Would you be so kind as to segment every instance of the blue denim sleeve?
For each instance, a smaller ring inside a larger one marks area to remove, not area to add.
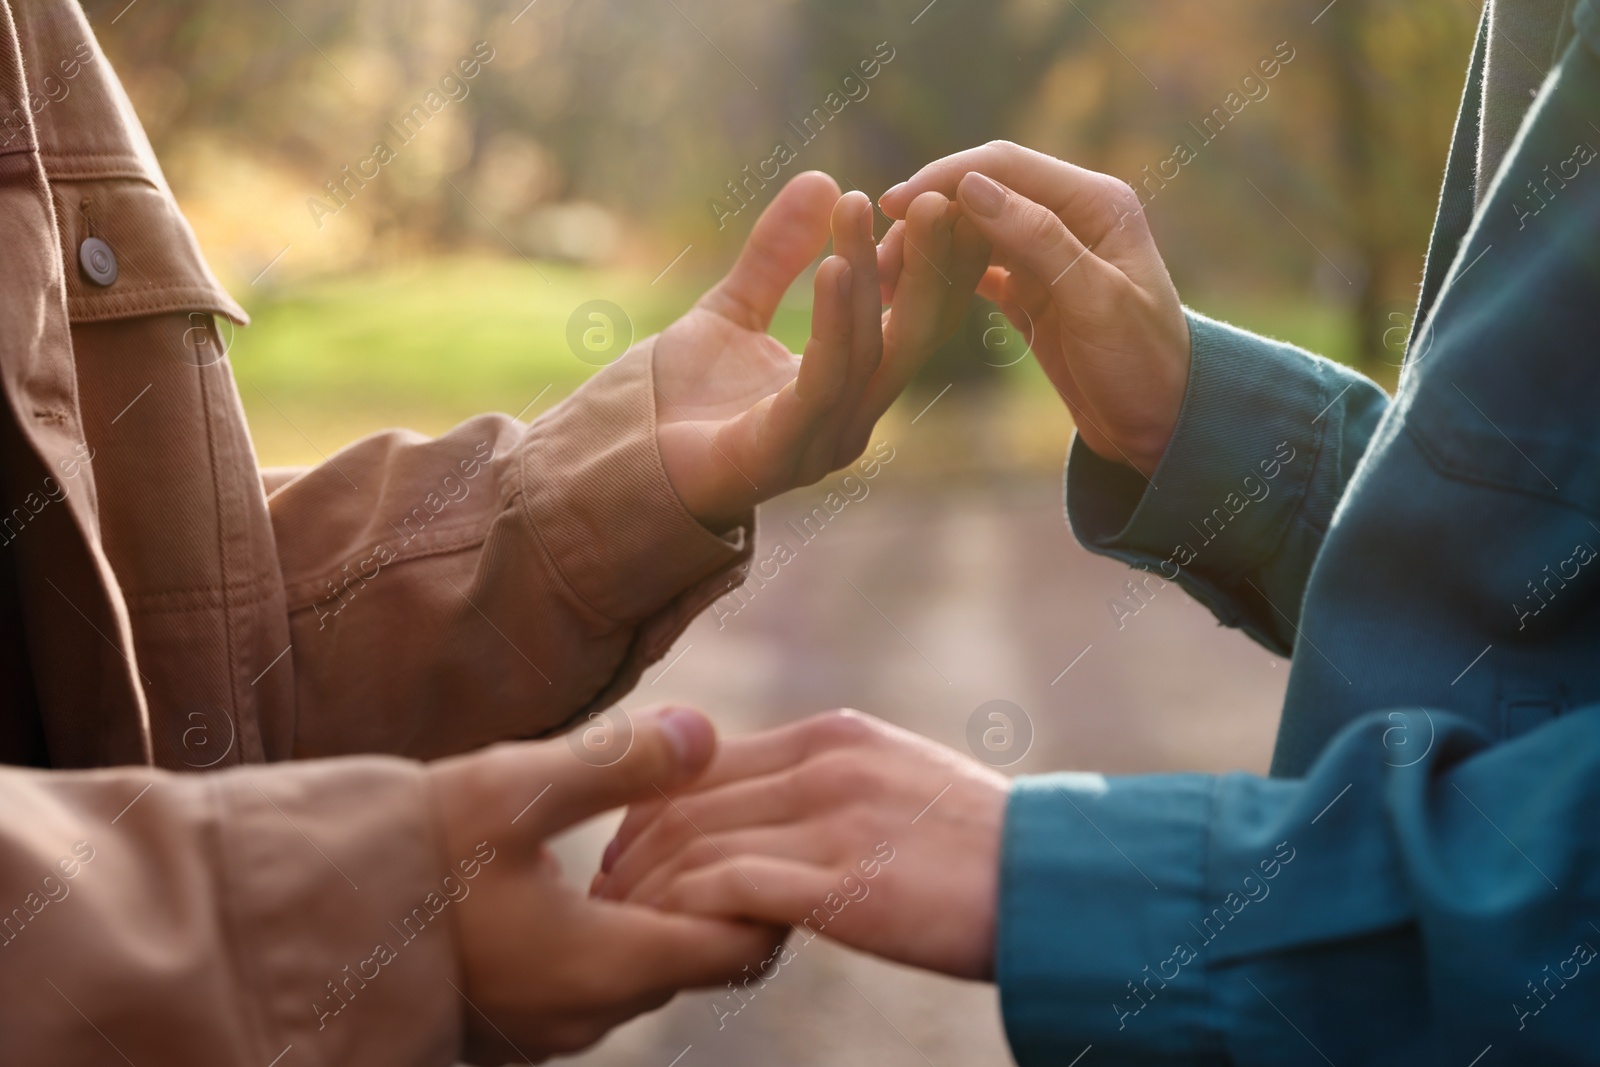
[[[1147,593],[1175,580],[1227,625],[1241,628],[1266,647],[1285,655],[1292,649],[1305,582],[1337,503],[1390,401],[1376,384],[1347,368],[1293,346],[1261,337],[1188,311],[1193,353],[1189,381],[1172,443],[1149,481],[1129,466],[1103,459],[1076,439],[1067,465],[1067,514],[1075,535],[1088,548],[1150,573],[1142,581]]]
[[[1591,813],[1600,809],[1600,706],[1590,706],[1512,742],[1492,746],[1483,732],[1445,713],[1420,711],[1371,716],[1347,727],[1303,780],[1189,774],[1119,778],[1063,774],[1019,779],[1010,799],[1003,850],[997,968],[1006,1030],[1019,1065],[1063,1067],[1093,1046],[1093,1062],[1125,1064],[1470,1064],[1492,1044],[1497,1063],[1594,1063],[1595,1020],[1600,1018],[1600,848]]]

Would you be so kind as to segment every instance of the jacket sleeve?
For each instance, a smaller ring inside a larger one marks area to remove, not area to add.
[[[84,772],[0,770],[0,967],[9,991],[0,1001],[7,1061],[45,1067],[90,1064],[370,1067],[445,1067],[458,1054],[460,1016],[453,923],[444,893],[459,881],[446,879],[431,790],[419,765],[382,756],[180,775],[140,768]]]
[[[1251,334],[1188,311],[1193,354],[1189,380],[1172,442],[1150,480],[1131,468],[1099,457],[1078,438],[1073,444],[1067,470],[1067,513],[1076,537],[1091,551],[1116,558],[1149,573],[1134,581],[1148,593],[1173,580],[1211,610],[1223,625],[1240,627],[1265,646],[1285,655],[1292,649],[1303,590],[1332,515],[1389,402],[1378,385],[1347,368],[1293,346]]]
[[[528,427],[496,414],[476,417],[435,440],[397,430],[363,439],[276,490],[269,501],[289,603],[297,707],[294,754],[298,757],[379,751],[424,758],[470,749],[492,741],[543,735],[624,695],[697,614],[735,582],[734,569],[750,557],[754,516],[720,537],[688,514],[668,482],[656,445],[652,372],[653,340],[648,338]]]
[[[1121,778],[1066,774],[1022,779],[1014,786],[1005,830],[997,965],[1006,1029],[1021,1066],[1068,1063],[1092,1043],[1097,1058],[1123,1064],[1468,1064],[1491,1044],[1498,1063],[1591,1063],[1595,1020],[1600,1017],[1600,852],[1592,826],[1600,795],[1600,707],[1588,707],[1500,746],[1447,713],[1420,711],[1374,715],[1347,728],[1303,780],[1185,774]]]

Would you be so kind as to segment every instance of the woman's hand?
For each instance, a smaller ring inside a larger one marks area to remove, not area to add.
[[[932,191],[957,198],[966,217],[994,248],[994,262],[979,287],[980,294],[995,301],[1030,342],[1041,365],[1066,402],[1087,445],[1105,459],[1128,464],[1148,476],[1154,472],[1173,434],[1187,385],[1191,342],[1180,300],[1148,228],[1137,193],[1121,180],[1083,169],[1008,142],[996,142],[937,160],[882,196],[881,207],[890,217],[902,217],[916,200]]]
[[[892,960],[976,980],[993,975],[1000,844],[1010,784],[1005,777],[932,741],[855,712],[838,710],[765,733],[724,742],[709,771],[688,790],[633,806],[609,849],[591,892],[606,900],[643,903],[691,915],[795,925]]]
[[[762,213],[732,271],[656,341],[655,357],[657,437],[668,478],[689,511],[713,529],[725,526],[756,504],[845,467],[864,451],[877,420],[954,326],[988,263],[988,246],[940,193],[908,203],[903,232],[884,246],[890,293],[880,294],[879,252],[873,241],[873,208],[865,193],[841,194],[832,177],[808,171],[791,180]],[[765,332],[785,291],[827,244],[831,233],[834,250],[814,274],[813,332],[802,356],[796,356]],[[920,250],[902,261],[896,250],[904,242]],[[893,295],[894,309],[885,314],[882,300]]]

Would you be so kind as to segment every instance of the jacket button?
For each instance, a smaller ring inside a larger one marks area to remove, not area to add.
[[[116,281],[118,276],[118,265],[116,257],[110,246],[103,239],[88,236],[80,245],[78,258],[83,271],[92,282],[103,287],[108,287]]]

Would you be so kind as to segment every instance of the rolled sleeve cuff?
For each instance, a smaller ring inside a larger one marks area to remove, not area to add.
[[[1172,775],[1108,779],[1096,774],[1060,774],[1018,779],[1010,796],[1002,849],[997,968],[1003,1016],[1012,1051],[1020,1066],[1069,1064],[1090,1045],[1126,1064],[1192,1064],[1199,1051],[1215,1047],[1207,1027],[1205,961],[1199,957],[1209,818],[1216,779],[1201,775]]]
[[[686,590],[703,587],[748,558],[755,534],[753,511],[724,536],[712,532],[686,510],[666,475],[656,441],[652,338],[645,339],[533,426],[522,446],[521,469],[525,514],[563,578],[594,611],[618,623],[635,624],[656,614]]]
[[[1191,564],[1212,574],[1231,574],[1258,564],[1271,553],[1298,509],[1310,479],[1319,431],[1317,415],[1358,376],[1292,345],[1266,339],[1187,310],[1192,346],[1191,370],[1175,433],[1156,471],[1148,481],[1132,469],[1097,456],[1078,438],[1069,457],[1066,491],[1067,514],[1074,533],[1087,548],[1138,566],[1160,569],[1168,580]]]

